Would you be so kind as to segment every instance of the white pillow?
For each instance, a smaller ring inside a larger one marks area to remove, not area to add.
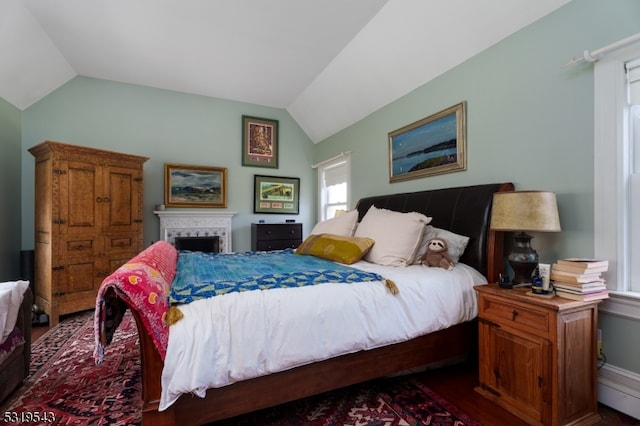
[[[23,300],[24,294],[29,285],[29,281],[21,281],[4,282],[0,283],[0,290],[9,290],[11,294],[10,302],[6,308],[7,316],[2,332],[1,340],[4,341],[15,327],[19,311]],[[2,306],[4,312],[5,308],[6,307]]]
[[[406,266],[412,262],[421,241],[425,226],[430,222],[431,218],[417,212],[402,213],[371,206],[356,229],[355,236],[371,238],[376,242],[365,257],[367,261],[381,265],[396,266]]]
[[[7,323],[8,313],[11,303],[12,290],[7,288],[8,289],[0,289],[0,344],[4,342],[6,339],[4,336],[4,330]]]
[[[419,264],[421,258],[427,250],[428,242],[435,237],[443,239],[447,242],[448,252],[455,263],[458,263],[460,258],[464,252],[469,241],[469,237],[456,234],[450,231],[428,225],[427,225],[421,242],[414,259],[413,264]]]
[[[357,224],[358,214],[358,210],[352,210],[330,219],[317,223],[311,231],[310,235],[329,234],[352,237],[354,233]]]

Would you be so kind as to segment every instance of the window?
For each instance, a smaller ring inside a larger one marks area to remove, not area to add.
[[[610,291],[636,307],[626,304],[636,311],[640,300],[640,265],[637,261],[640,255],[640,86],[640,42],[600,59],[594,66],[595,109],[594,114],[595,155],[594,190],[595,256],[610,259],[610,267],[606,277]],[[617,302],[620,309],[626,309],[624,303]]]
[[[629,106],[629,136],[630,142],[629,146],[630,150],[629,155],[630,162],[629,167],[630,189],[629,193],[630,203],[629,223],[630,227],[630,243],[628,260],[631,268],[630,275],[631,280],[630,285],[630,289],[635,292],[640,292],[640,258],[640,58],[626,63]]]
[[[347,153],[325,161],[315,166],[318,171],[319,221],[325,220],[335,216],[336,211],[348,209],[350,186],[350,155]]]

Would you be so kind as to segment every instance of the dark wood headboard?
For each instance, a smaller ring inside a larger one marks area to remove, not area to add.
[[[433,218],[430,224],[436,227],[446,229],[457,234],[464,235],[470,238],[469,243],[460,261],[475,268],[486,276],[490,282],[496,282],[497,274],[502,271],[502,234],[489,231],[489,223],[493,196],[494,192],[511,191],[515,188],[512,183],[495,183],[488,184],[376,196],[367,197],[360,199],[356,206],[359,212],[359,221],[372,205],[390,210],[402,212],[417,212]]]

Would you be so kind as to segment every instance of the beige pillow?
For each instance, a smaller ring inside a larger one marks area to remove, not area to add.
[[[357,224],[358,214],[358,210],[353,210],[330,219],[317,223],[311,231],[310,235],[329,234],[347,236],[353,236]]]
[[[373,239],[325,234],[320,234],[316,235],[310,235],[294,252],[302,255],[309,255],[349,265],[361,260],[364,255],[369,251],[374,244]]]
[[[448,252],[455,264],[458,263],[468,244],[469,237],[460,235],[444,229],[434,227],[430,225],[427,225],[421,242],[414,258],[413,264],[420,264],[420,259],[427,250],[428,242],[433,238],[441,238],[447,241]]]
[[[412,262],[423,236],[425,226],[430,222],[431,218],[417,212],[402,213],[371,206],[356,229],[355,236],[374,239],[375,243],[364,259],[375,264],[393,266],[406,266]]]

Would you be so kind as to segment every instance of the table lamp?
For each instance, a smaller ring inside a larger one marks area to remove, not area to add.
[[[539,260],[537,252],[530,246],[531,236],[524,231],[549,232],[557,232],[561,231],[555,193],[546,191],[511,191],[494,193],[490,226],[493,231],[515,231],[513,248],[507,259],[514,271],[513,284],[530,283],[532,274],[538,264]]]

